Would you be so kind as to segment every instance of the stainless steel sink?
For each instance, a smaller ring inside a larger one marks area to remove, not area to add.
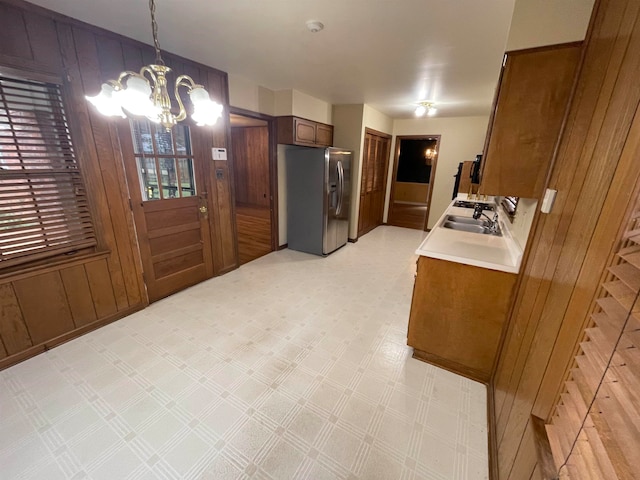
[[[451,229],[459,231],[462,231],[487,235],[502,236],[502,235],[499,229],[496,233],[486,226],[481,224],[474,224],[445,220],[442,225],[443,228]]]
[[[489,222],[479,219],[475,219],[471,217],[462,216],[454,215],[449,215],[446,217],[446,221],[474,225],[479,225],[485,227],[489,227]]]

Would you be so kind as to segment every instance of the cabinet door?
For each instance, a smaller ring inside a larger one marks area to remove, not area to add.
[[[581,52],[581,43],[573,43],[507,53],[498,95],[494,108],[493,123],[490,127],[489,137],[480,189],[480,193],[491,195],[507,195],[531,198],[538,198],[542,191],[564,116]]]
[[[316,144],[322,146],[333,146],[333,128],[331,125],[327,125],[318,123],[316,126]]]
[[[311,121],[299,118],[294,118],[294,133],[295,137],[294,139],[295,143],[306,144],[315,144],[316,140],[316,123]]]

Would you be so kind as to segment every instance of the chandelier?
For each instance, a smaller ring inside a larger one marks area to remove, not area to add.
[[[425,112],[429,116],[434,116],[437,112],[437,108],[435,108],[433,102],[428,102],[424,101],[419,103],[415,110],[415,114],[417,117],[421,117],[425,115]]]
[[[432,162],[435,158],[437,154],[437,151],[435,147],[433,148],[427,148],[425,151],[425,163],[430,166]]]
[[[102,84],[100,93],[94,97],[86,96],[87,100],[91,102],[101,114],[109,116],[144,116],[153,122],[161,125],[168,131],[176,124],[186,118],[187,113],[178,91],[179,87],[185,87],[194,109],[191,117],[198,126],[213,126],[222,115],[223,106],[212,100],[203,85],[198,84],[188,75],[180,75],[175,79],[174,96],[179,109],[177,114],[172,113],[172,101],[168,90],[166,74],[172,70],[166,66],[161,56],[155,12],[155,0],[150,0],[149,5],[153,38],[156,56],[155,63],[142,67],[139,73],[128,71],[121,72],[117,80],[110,80]]]

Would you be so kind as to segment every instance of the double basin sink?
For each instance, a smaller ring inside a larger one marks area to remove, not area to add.
[[[492,227],[492,222],[487,220],[477,219],[470,217],[455,215],[446,215],[441,225],[444,228],[461,231],[486,235],[502,236],[499,226],[495,231]]]

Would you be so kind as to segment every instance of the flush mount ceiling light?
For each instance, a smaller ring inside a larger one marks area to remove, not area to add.
[[[306,22],[306,26],[312,33],[316,33],[324,29],[324,24],[318,21],[314,20],[310,20]]]
[[[415,110],[415,114],[417,117],[421,117],[425,115],[425,112],[429,116],[434,116],[437,112],[437,108],[435,108],[433,102],[419,102]]]
[[[178,91],[179,87],[185,87],[190,98],[193,108],[192,118],[198,126],[213,126],[221,116],[223,108],[219,103],[211,100],[209,94],[202,85],[195,83],[193,79],[186,75],[181,75],[176,78],[174,90],[174,96],[179,109],[177,114],[172,114],[172,100],[168,91],[166,74],[172,70],[165,65],[161,55],[157,32],[158,28],[155,18],[155,0],[149,0],[153,38],[156,56],[155,63],[142,67],[139,73],[131,71],[125,71],[120,74],[117,80],[110,80],[102,84],[100,93],[92,97],[85,97],[103,114],[109,116],[143,116],[169,130],[176,124],[186,118],[187,113]]]

